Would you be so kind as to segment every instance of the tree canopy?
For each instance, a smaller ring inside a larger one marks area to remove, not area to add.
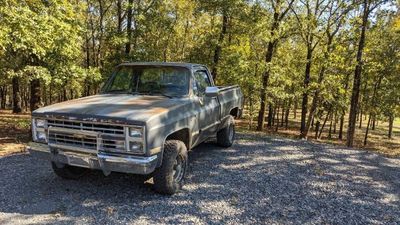
[[[218,85],[239,84],[244,92],[246,113],[251,128],[262,130],[277,123],[287,126],[289,114],[302,111],[298,134],[307,139],[311,126],[318,131],[328,121],[338,121],[342,138],[345,116],[349,115],[348,146],[352,145],[351,135],[356,126],[356,120],[362,120],[362,116],[369,115],[370,123],[378,119],[393,123],[394,118],[400,116],[400,15],[398,10],[399,2],[383,0],[269,0],[111,0],[2,0],[0,4],[0,98],[2,108],[12,107],[14,112],[29,111],[48,104],[97,93],[103,81],[109,77],[114,67],[124,61],[182,61],[208,64]],[[253,128],[253,119],[258,120],[257,126]]]

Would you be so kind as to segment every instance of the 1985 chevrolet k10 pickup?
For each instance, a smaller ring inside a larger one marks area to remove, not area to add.
[[[69,179],[77,179],[90,169],[100,169],[107,175],[112,171],[153,176],[154,188],[158,193],[173,194],[181,189],[188,166],[188,151],[208,138],[215,136],[219,145],[225,147],[231,146],[235,138],[234,118],[239,117],[242,111],[243,96],[239,86],[219,87],[215,86],[208,69],[203,65],[184,63],[123,63],[117,67],[113,74],[103,87],[100,94],[59,103],[38,109],[32,113],[32,130],[33,140],[27,148],[31,154],[51,161],[53,170],[58,176]]]

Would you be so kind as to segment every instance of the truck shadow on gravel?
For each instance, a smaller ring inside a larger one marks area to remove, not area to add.
[[[212,140],[199,146],[189,153],[190,163],[186,186],[183,191],[173,196],[161,196],[151,191],[151,181],[143,185],[136,176],[114,173],[105,178],[101,172],[93,172],[77,181],[64,180],[55,176],[51,170],[50,163],[38,161],[26,154],[21,154],[0,158],[1,181],[0,192],[0,224],[27,222],[31,224],[57,223],[61,224],[80,223],[176,223],[316,223],[400,223],[400,159],[392,159],[361,150],[346,149],[289,139],[261,137],[239,133],[237,143],[230,148],[224,149],[216,146]]]

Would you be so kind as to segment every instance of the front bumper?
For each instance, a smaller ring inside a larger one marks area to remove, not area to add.
[[[107,176],[111,171],[136,174],[149,174],[155,170],[157,163],[157,154],[149,157],[131,156],[117,156],[104,153],[90,154],[82,152],[72,151],[60,148],[51,148],[46,144],[30,142],[27,148],[31,155],[40,158],[50,160],[57,163],[61,163],[86,168],[102,170]]]

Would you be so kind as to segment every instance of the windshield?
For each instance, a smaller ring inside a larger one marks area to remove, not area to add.
[[[151,95],[162,95],[170,97],[188,95],[190,72],[188,69],[180,67],[163,66],[159,67],[149,66],[123,66],[118,68],[117,72],[109,80],[103,90],[103,93],[127,93]]]

